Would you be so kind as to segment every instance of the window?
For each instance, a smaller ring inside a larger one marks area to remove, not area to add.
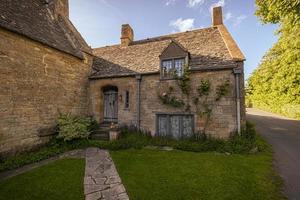
[[[128,109],[129,107],[129,91],[126,91],[125,94],[125,109]]]
[[[194,128],[194,119],[193,115],[187,114],[158,114],[157,117],[157,135],[160,136],[169,136],[173,137],[177,139],[192,136]]]
[[[177,58],[179,59],[162,60],[162,64],[161,75],[162,78],[170,79],[174,78],[175,75],[179,76],[179,77],[183,75],[183,68],[185,63],[185,59],[183,58]]]

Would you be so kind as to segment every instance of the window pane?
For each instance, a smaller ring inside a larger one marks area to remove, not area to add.
[[[162,69],[163,77],[169,77],[171,76],[172,66],[172,60],[165,60],[167,61],[163,61],[162,64]]]
[[[183,137],[191,137],[193,133],[193,117],[191,116],[183,116],[183,117],[182,121],[183,120],[182,124],[183,128],[182,127],[183,134],[182,132]]]
[[[125,96],[125,108],[129,108],[129,91],[126,91]]]
[[[180,137],[180,120],[181,116],[172,115],[174,116],[170,116],[170,130],[172,137],[176,138],[177,139],[181,138]]]
[[[158,135],[161,136],[166,136],[167,134],[167,127],[168,123],[167,116],[165,115],[162,115],[158,116]]]
[[[175,69],[178,76],[182,76],[183,72],[183,69],[185,61],[184,59],[175,59],[174,63],[175,61]]]
[[[176,139],[191,137],[193,133],[194,122],[194,118],[193,115],[187,115],[167,114],[163,114],[161,115],[157,115],[158,119],[157,120],[157,135],[162,136],[170,136]]]

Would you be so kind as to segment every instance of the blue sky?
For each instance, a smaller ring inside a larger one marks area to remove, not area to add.
[[[245,68],[246,79],[252,71],[256,68],[265,52],[276,42],[277,38],[273,32],[277,29],[277,25],[262,25],[256,16],[254,16],[255,8],[255,4],[254,0],[83,0],[69,0],[70,4],[70,19],[85,39],[90,46],[97,47],[120,43],[120,32],[121,24],[129,23],[134,30],[135,40],[168,34],[174,32],[182,31],[211,26],[210,7],[218,5],[223,6],[223,12],[224,22],[246,57]]]

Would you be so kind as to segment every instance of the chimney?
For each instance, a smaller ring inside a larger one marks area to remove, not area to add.
[[[55,0],[54,11],[55,15],[60,15],[66,18],[69,18],[69,4],[68,0]]]
[[[134,34],[133,30],[129,24],[124,24],[122,25],[121,34],[121,45],[124,46],[128,46],[134,39]]]
[[[214,7],[212,13],[212,24],[213,26],[222,25],[223,23],[222,8],[221,6],[217,7]]]

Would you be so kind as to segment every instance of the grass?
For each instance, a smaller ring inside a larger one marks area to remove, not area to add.
[[[26,173],[16,176],[4,181],[0,182],[0,200],[67,200],[84,200],[83,189],[83,182],[85,161],[82,159],[63,159],[35,169]]]
[[[272,153],[260,153],[253,155],[229,155],[218,153],[201,153],[178,151],[142,150],[132,150],[116,151],[110,152],[131,200],[193,200],[203,199],[208,200],[230,199],[238,200],[242,199],[253,200],[275,200],[284,199],[280,191],[282,182],[274,172],[272,166]]]

